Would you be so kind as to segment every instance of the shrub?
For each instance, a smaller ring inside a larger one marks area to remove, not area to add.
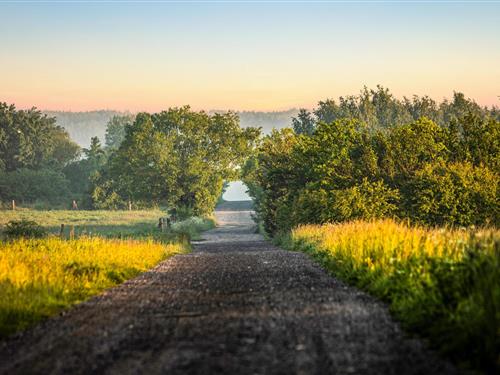
[[[442,163],[427,164],[411,179],[406,190],[408,210],[407,215],[423,223],[430,223],[442,225],[453,224],[464,226],[475,224],[498,224],[500,220],[500,215],[498,203],[498,194],[499,176],[485,167],[475,167],[469,163],[464,162],[446,165]]]
[[[47,235],[44,229],[34,221],[23,219],[18,221],[14,220],[8,222],[5,228],[4,233],[5,236],[10,239],[25,237],[26,238],[41,238]]]
[[[46,201],[52,203],[57,203],[65,200],[68,201],[70,195],[68,185],[68,181],[62,173],[48,169],[36,170],[24,169],[20,169],[12,172],[0,172],[0,199],[3,201],[15,200],[21,202],[32,203],[36,201]]]

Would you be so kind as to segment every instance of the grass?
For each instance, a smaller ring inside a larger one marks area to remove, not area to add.
[[[500,230],[459,230],[412,227],[389,220],[370,222],[357,221],[341,224],[299,226],[290,235],[281,239],[282,245],[290,249],[304,251],[310,254],[335,275],[351,284],[363,289],[389,303],[392,312],[408,330],[429,338],[432,345],[462,365],[489,372],[499,371],[500,358]]]
[[[198,238],[200,232],[213,228],[215,224],[213,218],[192,218],[172,224],[171,230],[166,230],[162,235],[158,230],[157,225],[160,217],[165,217],[165,212],[158,209],[154,210],[139,210],[135,211],[121,210],[117,211],[95,210],[88,211],[82,210],[52,210],[44,211],[28,209],[19,209],[15,211],[0,211],[0,232],[10,220],[31,220],[38,223],[51,234],[59,235],[61,224],[65,224],[65,237],[69,238],[69,232],[73,226],[75,237],[96,235],[109,238],[128,238],[145,239],[153,237],[164,241],[178,234],[184,234],[193,239]]]
[[[190,251],[189,240],[198,238],[200,232],[214,227],[214,220],[210,218],[192,218],[172,224],[172,228],[160,232],[157,226],[158,219],[165,214],[160,210],[144,211],[40,211],[24,209],[16,211],[1,211],[0,228],[4,228],[9,221],[22,219],[36,221],[50,234],[43,239],[17,239],[0,241],[0,338],[26,328],[69,307],[139,274],[149,269],[170,256]],[[61,222],[65,224],[66,231],[62,239],[58,236]],[[75,234],[69,240],[69,229],[72,225]]]
[[[1,211],[0,220],[0,230],[10,221],[26,219],[34,221],[40,224],[49,232],[55,234],[59,233],[61,224],[65,224],[67,232],[72,225],[75,229],[76,237],[80,234],[93,235],[93,234],[111,237],[129,236],[149,232],[155,229],[160,217],[165,216],[165,212],[158,210],[145,210],[129,211],[123,210],[115,211],[97,210],[93,211],[77,210],[45,210],[19,209],[15,211],[5,210]]]
[[[0,323],[0,335],[4,336],[25,328],[72,305],[83,301],[107,288],[114,286],[147,270],[168,257],[186,251],[184,244],[164,244],[152,241],[125,240],[82,237],[78,239],[69,241],[56,238],[36,239],[21,239],[11,242],[0,243]]]

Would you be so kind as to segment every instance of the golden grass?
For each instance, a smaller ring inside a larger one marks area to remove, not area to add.
[[[371,264],[375,267],[386,267],[393,268],[395,264],[412,258],[419,257],[446,258],[450,261],[460,261],[467,253],[471,247],[479,249],[483,252],[493,252],[495,243],[500,239],[500,231],[495,229],[466,230],[422,227],[404,225],[391,220],[382,220],[373,222],[357,221],[341,224],[307,225],[300,226],[292,231],[292,239],[297,240],[306,240],[331,253],[348,256],[356,263],[363,264]],[[374,259],[378,261],[373,265]]]
[[[337,224],[315,225],[304,225],[294,229],[289,236],[282,239],[284,245],[291,249],[304,251],[310,254],[335,275],[353,285],[365,290],[389,303],[391,310],[404,326],[412,331],[430,338],[433,345],[457,361],[465,363],[483,371],[498,371],[500,364],[498,349],[500,341],[500,237],[499,229],[472,229],[464,230],[414,227],[388,220],[370,222],[360,221]]]
[[[26,327],[45,317],[52,315],[65,307],[82,301],[108,288],[149,269],[168,257],[186,251],[186,244],[165,244],[149,240],[145,241],[110,239],[82,237],[78,239],[68,241],[53,237],[42,239],[21,239],[10,242],[0,242],[0,325],[0,334],[5,335]]]

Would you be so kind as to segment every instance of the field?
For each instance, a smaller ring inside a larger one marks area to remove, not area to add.
[[[409,330],[430,338],[433,345],[460,362],[491,371],[498,365],[500,312],[500,230],[464,230],[428,229],[400,224],[390,220],[369,222],[358,221],[342,224],[320,225],[303,225],[293,230],[289,236],[281,239],[282,243],[290,249],[305,251],[313,256],[332,273],[351,284],[365,290],[389,303],[392,312]]]
[[[107,237],[147,238],[153,236],[158,237],[159,233],[157,226],[160,217],[164,217],[166,212],[159,210],[138,210],[134,211],[122,210],[111,211],[107,210],[92,210],[88,211],[82,210],[43,210],[19,209],[15,211],[1,211],[0,222],[0,232],[10,220],[31,220],[37,222],[50,233],[59,235],[61,224],[65,224],[65,234],[67,238],[73,225],[75,237],[82,235],[88,236],[97,235]],[[214,221],[210,218],[192,218],[172,224],[172,233],[186,233],[195,238],[200,231],[208,230],[214,226]]]
[[[109,236],[111,235],[132,234],[152,229],[158,221],[160,217],[166,214],[159,210],[129,211],[112,211],[104,210],[88,211],[82,210],[78,211],[70,210],[44,210],[18,209],[15,211],[2,211],[0,217],[0,229],[6,225],[10,220],[32,220],[41,224],[44,228],[53,233],[59,233],[60,225],[63,224],[68,228],[73,224],[76,234],[84,232]]]
[[[2,211],[0,224],[3,228],[11,220],[32,220],[43,224],[42,227],[49,232],[48,237],[39,239],[16,239],[0,241],[0,336],[4,336],[25,328],[72,305],[83,301],[107,288],[114,286],[147,270],[168,257],[180,253],[189,251],[188,238],[196,238],[200,231],[214,227],[214,221],[209,218],[193,218],[173,224],[171,229],[161,233],[157,227],[158,218],[164,215],[160,210],[144,211],[46,211],[20,210],[18,211]],[[61,239],[58,235],[61,222],[65,224],[67,228],[73,226],[75,234],[74,239],[68,239],[69,228]]]

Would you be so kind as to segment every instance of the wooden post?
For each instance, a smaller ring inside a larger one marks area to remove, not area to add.
[[[64,229],[65,225],[63,224],[61,224],[59,237],[62,239],[63,239],[64,233]]]
[[[16,209],[16,205],[15,200],[12,200],[12,210],[15,211]]]
[[[128,202],[128,210],[131,211],[132,209],[132,204],[130,200]]]
[[[162,233],[163,230],[163,218],[159,218],[158,228],[159,228]]]
[[[75,235],[75,232],[74,227],[72,224],[70,227],[70,239],[73,240]]]
[[[74,210],[78,210],[78,206],[76,200],[73,200],[72,203],[72,209]]]

